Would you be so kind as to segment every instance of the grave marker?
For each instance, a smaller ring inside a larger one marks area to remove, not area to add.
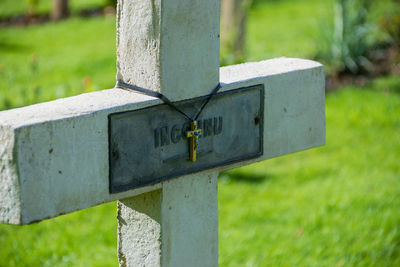
[[[205,107],[197,121],[201,134],[196,148],[195,124],[159,99],[119,88],[96,92],[12,110],[0,112],[0,221],[12,224],[27,224],[118,199],[118,255],[121,266],[218,266],[218,219],[217,178],[220,171],[321,145],[325,143],[324,84],[323,66],[313,61],[283,58],[219,68],[219,0],[176,0],[170,1],[122,0],[118,2],[117,23],[117,80],[122,87],[133,86],[161,94],[169,98],[176,107],[191,116],[199,111],[211,90],[219,84],[220,88]]]

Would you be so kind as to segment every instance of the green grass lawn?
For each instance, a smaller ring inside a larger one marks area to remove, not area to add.
[[[48,101],[58,98],[95,90],[110,88],[114,86],[116,69],[115,57],[115,18],[103,18],[99,17],[86,20],[79,18],[75,18],[64,22],[39,25],[23,28],[10,28],[0,29],[0,109],[17,107],[39,102]]]
[[[115,18],[98,18],[87,19],[76,18],[58,23],[52,23],[21,28],[6,28],[0,30],[0,109],[17,107],[67,96],[89,91],[112,87],[115,80]],[[280,1],[258,1],[252,9],[249,17],[248,53],[248,61],[260,60],[280,56],[294,56],[310,58],[316,50],[315,34],[320,19],[330,12],[333,0],[326,1],[310,0],[282,0]],[[0,3],[0,10],[8,10],[7,6],[10,0]],[[97,0],[87,0],[80,4],[95,5]],[[71,7],[77,6],[77,2],[71,1]],[[40,0],[41,5],[47,3]],[[14,5],[16,9],[21,5]]]
[[[221,174],[219,182],[220,246],[220,266],[400,266],[400,177],[400,77],[386,77],[378,80],[364,88],[351,87],[329,94],[326,100],[327,122],[327,146],[274,159]],[[14,226],[0,225],[0,266],[117,266],[116,249],[116,204],[111,203],[28,226]]]
[[[23,14],[27,12],[29,5],[30,0],[1,0],[0,7],[0,18]],[[103,6],[107,3],[107,0],[69,0],[70,4],[69,6],[71,10],[72,14],[75,14],[79,10],[87,8]],[[36,8],[36,11],[38,14],[49,13],[51,9],[52,4],[52,0],[38,0],[38,4]]]
[[[327,146],[286,156],[223,173],[219,179],[220,249],[220,266],[400,266],[400,141],[400,77],[383,77],[364,88],[350,87],[328,94],[326,101],[327,115]],[[23,28],[0,29],[0,109],[11,108],[94,90],[112,87],[115,82],[115,21],[111,18],[93,18],[86,20],[75,18],[67,21]],[[111,203],[27,226],[0,225],[0,266],[117,266],[116,237],[116,204]],[[318,18],[330,12],[326,7],[330,2],[311,0],[278,0],[257,3],[250,16],[248,54],[250,61],[277,56],[291,56],[312,57],[316,47],[314,39]]]
[[[283,56],[292,57],[303,57],[312,58],[317,51],[318,42],[316,41],[321,27],[321,21],[331,24],[333,13],[333,0],[279,0],[265,1],[257,0],[250,12],[248,22],[248,31],[247,50],[248,60],[253,61],[258,61],[263,59]]]
[[[220,218],[220,266],[400,266],[400,214],[398,210],[400,200],[400,77],[379,79],[373,84],[364,88],[351,87],[329,94],[326,100],[327,138],[325,147],[282,157],[224,173],[220,178],[219,196]]]

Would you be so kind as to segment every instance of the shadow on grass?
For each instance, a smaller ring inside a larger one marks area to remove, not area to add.
[[[0,51],[10,51],[17,52],[26,50],[29,48],[26,45],[13,43],[9,43],[2,41],[0,41]]]
[[[221,175],[221,179],[224,179],[231,182],[243,183],[258,184],[262,183],[267,180],[271,180],[274,176],[267,174],[249,174],[234,172],[230,172],[228,173],[224,173]]]

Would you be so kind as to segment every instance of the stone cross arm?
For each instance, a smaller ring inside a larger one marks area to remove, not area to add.
[[[163,182],[151,184],[122,192],[110,193],[109,142],[109,114],[140,109],[162,103],[159,99],[115,88],[16,109],[0,112],[0,219],[3,223],[14,224],[28,224],[110,201],[131,197],[163,187]],[[279,58],[255,63],[249,63],[220,68],[221,92],[260,84],[264,86],[263,143],[263,152],[261,156],[243,162],[230,164],[213,168],[219,171],[325,144],[325,134],[324,93],[325,79],[323,67],[319,63],[307,60],[284,58]]]

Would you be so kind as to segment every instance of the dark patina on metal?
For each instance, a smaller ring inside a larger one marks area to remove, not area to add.
[[[109,187],[112,194],[143,186],[153,184],[176,177],[257,157],[263,154],[263,138],[264,88],[262,84],[218,93],[211,100],[197,121],[202,133],[198,141],[197,156],[197,162],[189,161],[189,144],[186,132],[190,130],[190,122],[170,107],[164,104],[127,112],[114,113],[109,115]],[[174,103],[187,114],[195,114],[200,108],[207,96]]]

